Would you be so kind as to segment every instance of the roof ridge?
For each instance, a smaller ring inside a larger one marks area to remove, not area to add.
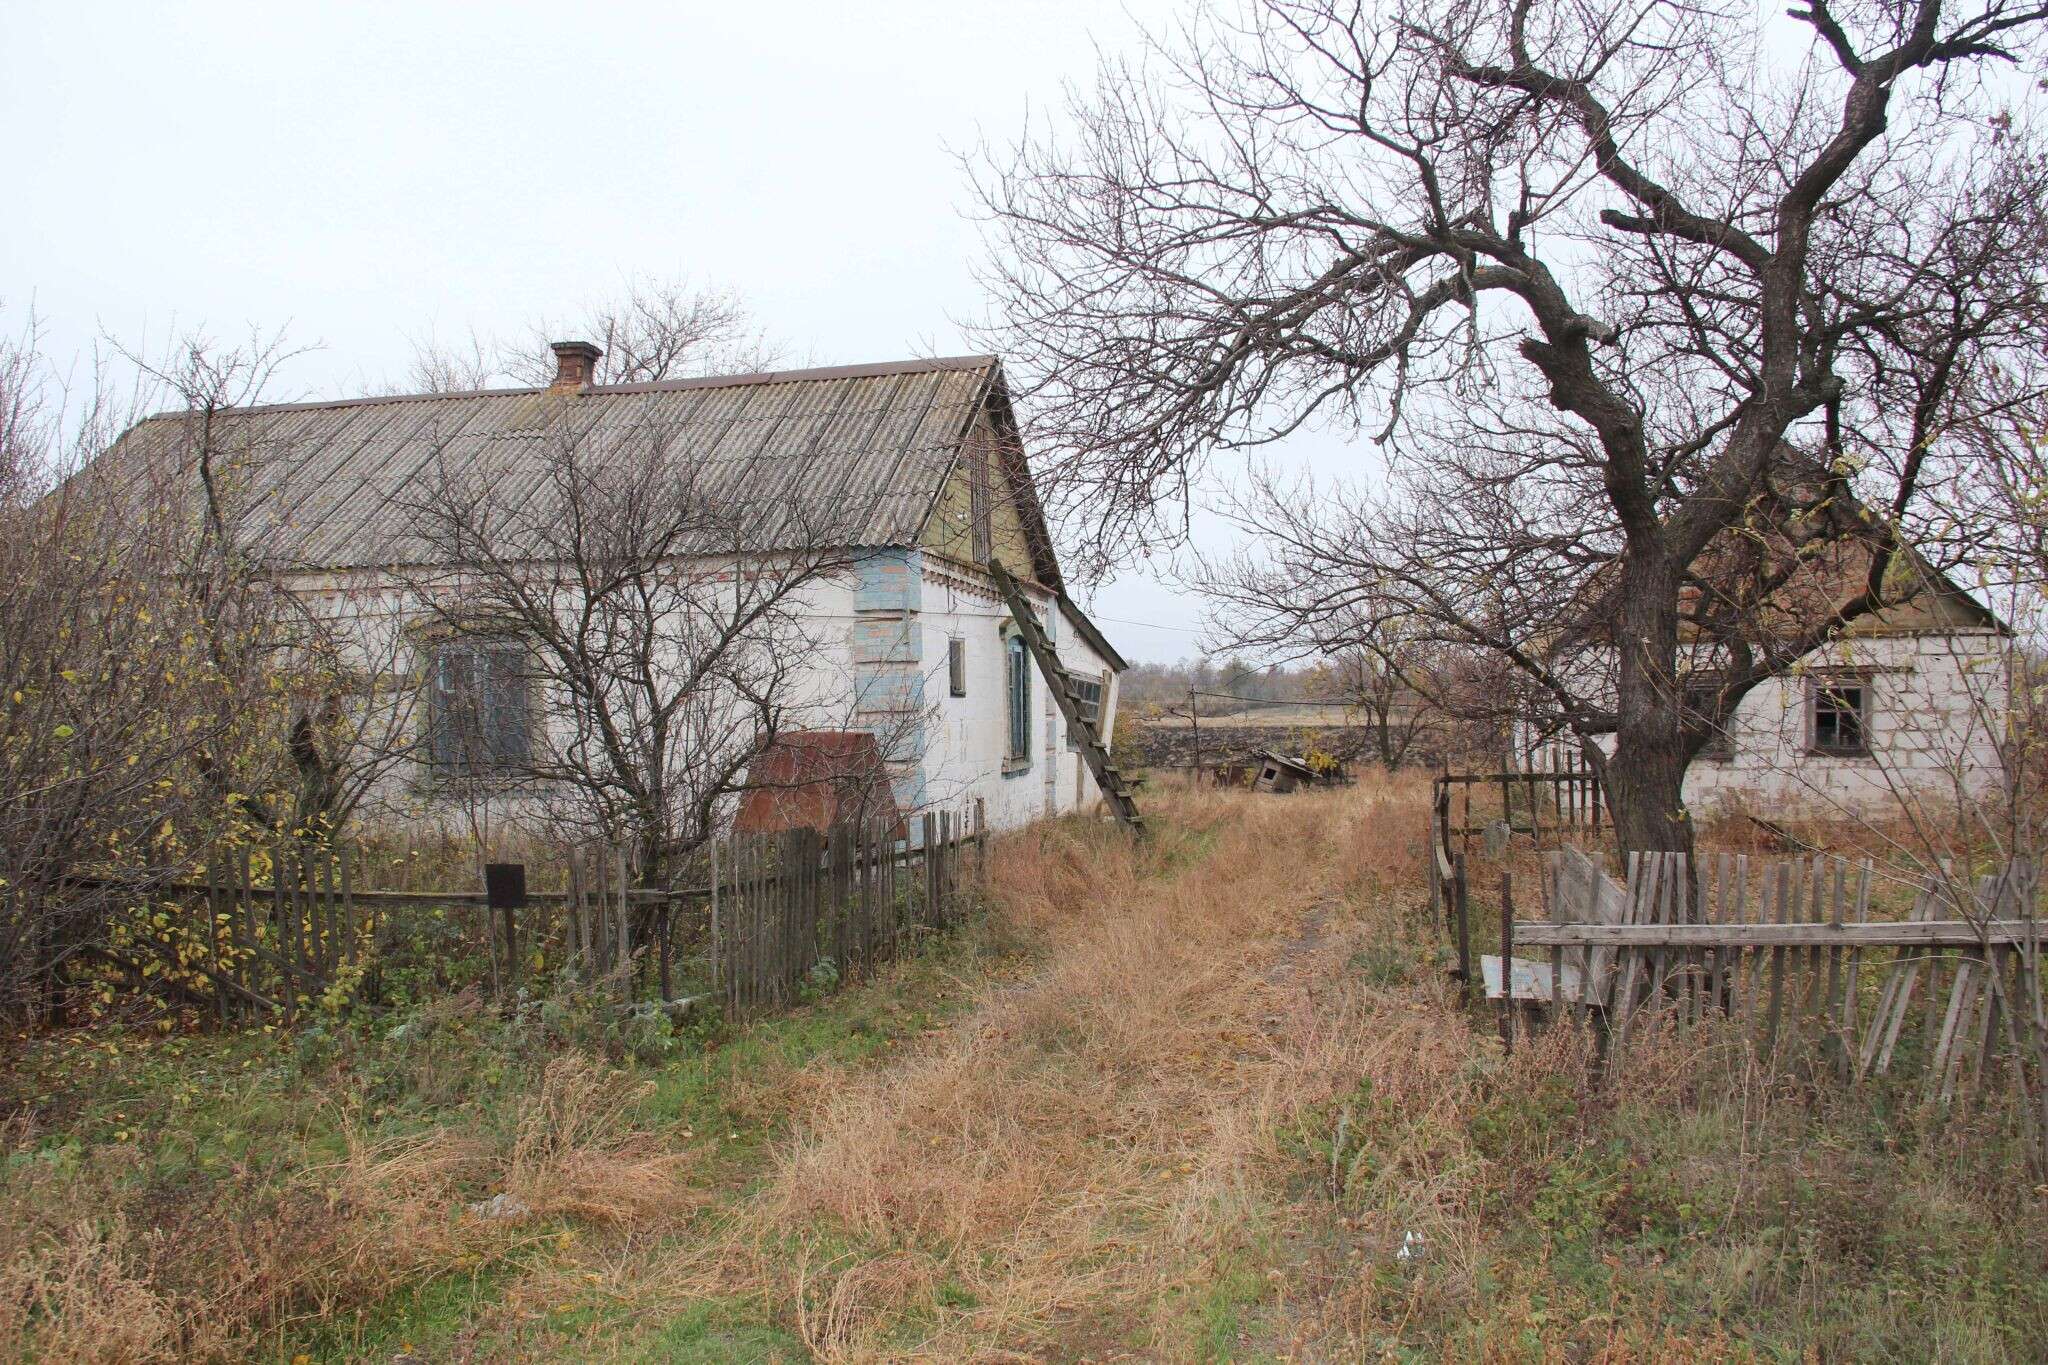
[[[948,371],[967,371],[995,366],[1000,359],[992,354],[955,356],[706,376],[614,385],[600,385],[577,391],[576,397],[607,397],[753,385],[791,383]],[[241,415],[320,410],[427,401],[528,397],[549,393],[547,386],[382,395],[255,405],[220,410]],[[190,409],[172,409],[150,414],[145,422],[184,417]]]

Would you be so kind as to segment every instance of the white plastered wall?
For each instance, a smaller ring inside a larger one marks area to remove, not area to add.
[[[926,770],[926,799],[932,806],[960,808],[982,799],[991,829],[1013,828],[1049,815],[1093,809],[1101,794],[1080,753],[1067,747],[1066,727],[1042,675],[1033,664],[1029,752],[1023,764],[1007,763],[1008,703],[1005,668],[1009,611],[984,575],[948,561],[927,555],[923,587],[926,695],[931,703]],[[1079,677],[1096,678],[1108,672],[1107,665],[1069,625],[1050,596],[1028,588],[1064,665]],[[956,637],[965,647],[966,696],[952,697],[948,669],[948,642]],[[1115,677],[1111,673],[1105,692],[1105,717],[1113,726]]]

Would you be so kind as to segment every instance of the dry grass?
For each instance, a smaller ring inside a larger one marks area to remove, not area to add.
[[[1414,792],[1375,777],[1346,797],[1290,800],[1180,789],[1151,797],[1164,836],[1139,849],[1102,828],[1065,824],[1006,842],[992,867],[995,932],[1039,947],[1028,977],[988,983],[969,1022],[894,1068],[837,1076],[811,1087],[801,1128],[727,1240],[686,1264],[679,1287],[701,1294],[767,1293],[798,1324],[806,1345],[822,1359],[988,1357],[1136,1341],[1169,1355],[1189,1354],[1203,1325],[1196,1301],[1252,1223],[1272,1213],[1268,1191],[1329,1105],[1370,1075],[1390,1103],[1424,1111],[1456,1100],[1441,1078],[1458,1070],[1466,1047],[1463,1026],[1414,1000],[1343,980],[1356,933],[1347,897],[1384,886],[1390,864],[1418,859],[1423,829]],[[1405,1192],[1416,1218],[1452,1242],[1457,1199],[1424,1183]]]
[[[1894,1247],[1931,1211],[1947,1225],[1987,1216],[2018,1174],[1995,1115],[1919,1129],[1743,1072],[1742,1049],[1699,1033],[1644,1040],[1607,1091],[1593,1085],[1589,1038],[1571,1029],[1536,1035],[1505,1056],[1485,1012],[1467,1019],[1450,995],[1441,929],[1425,921],[1417,879],[1426,832],[1426,780],[1373,774],[1350,792],[1281,799],[1163,786],[1147,798],[1162,838],[1137,850],[1100,828],[1060,825],[1008,841],[994,865],[991,936],[1030,954],[973,982],[973,1010],[917,1052],[879,1069],[818,1068],[787,1089],[790,1130],[765,1179],[703,1243],[644,1262],[624,1283],[646,1313],[706,1300],[750,1302],[821,1360],[1532,1358],[1715,1360],[1815,1340],[1856,1355],[1885,1340],[1937,1343],[1960,1358],[1996,1359],[2039,1303],[2009,1304],[2002,1325],[1928,1311],[1926,1295],[1946,1292],[1939,1240],[1900,1262]],[[2043,1244],[2040,1218],[2001,1228],[1974,1284],[2001,1284]],[[1859,1223],[1846,1213],[1873,1175],[1889,1169],[1905,1194]],[[1926,1158],[1893,1162],[1885,1122],[1929,1138]],[[1410,1233],[1428,1249],[1419,1269],[1394,1257]]]
[[[631,1130],[628,1112],[641,1086],[578,1054],[552,1061],[507,1138],[443,1128],[378,1141],[349,1126],[342,1160],[295,1171],[284,1189],[238,1205],[195,1207],[166,1202],[137,1211],[133,1184],[122,1180],[122,1153],[102,1152],[87,1173],[34,1169],[8,1183],[0,1211],[0,1358],[52,1361],[139,1361],[239,1357],[262,1339],[300,1323],[324,1321],[445,1274],[484,1266],[529,1239],[528,1225],[570,1218],[597,1225],[646,1224],[682,1213],[695,1202],[679,1156],[657,1150],[649,1135]],[[484,1190],[502,1190],[524,1210],[515,1216],[486,1218],[461,1211]]]

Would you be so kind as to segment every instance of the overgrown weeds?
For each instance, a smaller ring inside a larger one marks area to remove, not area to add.
[[[1442,927],[1422,912],[1423,781],[1370,775],[1352,792],[1281,798],[1156,786],[1147,797],[1155,838],[1136,845],[1105,824],[1065,821],[1011,836],[995,849],[986,917],[844,993],[718,1038],[686,1037],[644,1058],[607,1037],[609,1015],[565,999],[550,1017],[445,1000],[377,1037],[168,1039],[86,1034],[30,1048],[32,1105],[9,1128],[0,1350],[62,1360],[278,1353],[350,1359],[403,1346],[496,1359],[1352,1359],[2027,1358],[2048,1323],[2048,1230],[2013,1121],[1993,1095],[1939,1111],[1910,1083],[1838,1090],[1822,1068],[1763,1074],[1733,1036],[1651,1021],[1603,1084],[1584,1029],[1526,1032],[1504,1053],[1487,1010],[1459,1011]]]

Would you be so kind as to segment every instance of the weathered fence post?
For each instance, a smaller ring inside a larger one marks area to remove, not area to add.
[[[1454,861],[1453,896],[1456,919],[1461,1008],[1469,1005],[1471,997],[1471,954],[1465,853],[1460,852]]]
[[[1503,869],[1501,874],[1500,923],[1500,948],[1502,983],[1500,1030],[1504,1048],[1512,1053],[1514,1027],[1513,958],[1514,914],[1511,874]]]

